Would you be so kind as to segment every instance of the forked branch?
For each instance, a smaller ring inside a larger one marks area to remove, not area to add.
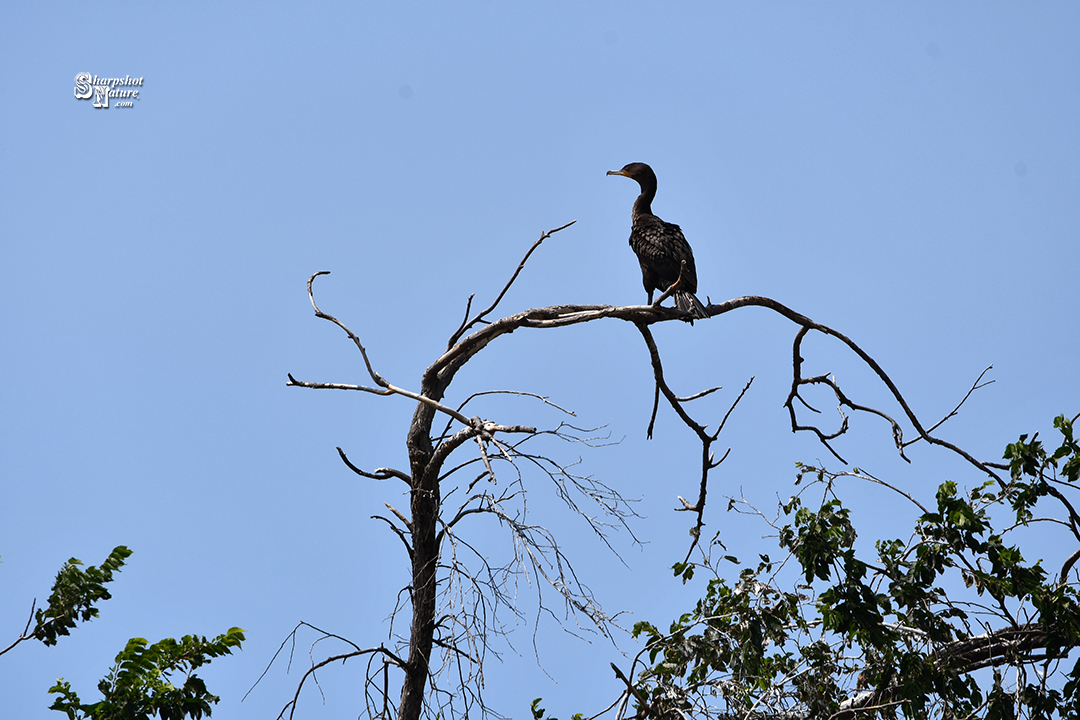
[[[653,323],[687,319],[684,311],[659,305],[679,287],[687,267],[681,267],[679,279],[653,304],[624,306],[585,304],[531,308],[489,321],[541,242],[574,223],[546,231],[532,244],[492,304],[471,316],[473,295],[469,299],[463,321],[450,337],[445,351],[423,372],[418,392],[394,385],[376,371],[358,335],[315,303],[312,285],[319,272],[308,278],[308,294],[316,316],[341,327],[361,354],[372,385],[306,382],[288,376],[288,386],[359,391],[382,396],[398,395],[417,402],[406,441],[410,464],[408,473],[386,467],[367,472],[354,465],[339,447],[340,458],[354,473],[373,480],[396,479],[409,483],[409,509],[405,513],[387,505],[393,517],[374,516],[390,525],[409,551],[412,576],[399,597],[411,603],[413,615],[405,645],[405,660],[382,648],[355,649],[311,665],[286,710],[293,709],[304,682],[326,664],[364,654],[379,655],[404,673],[398,716],[410,720],[420,717],[422,707],[453,695],[434,682],[447,667],[456,667],[460,688],[483,708],[479,689],[468,690],[467,683],[480,681],[488,634],[505,634],[502,623],[487,614],[503,607],[519,613],[505,586],[520,574],[535,576],[557,590],[573,613],[589,617],[603,635],[612,621],[577,578],[550,530],[525,521],[525,483],[519,463],[523,460],[555,479],[560,497],[604,538],[603,524],[578,509],[567,493],[568,486],[595,500],[606,511],[622,520],[625,501],[615,492],[587,478],[576,477],[552,459],[520,450],[522,442],[547,434],[560,435],[559,429],[545,432],[529,425],[502,423],[462,413],[470,401],[496,391],[474,392],[455,407],[442,402],[458,371],[490,343],[520,329],[552,329],[607,319],[633,323],[646,344],[655,382],[654,405],[647,432],[651,438],[661,397],[701,443],[699,494],[695,504],[680,498],[684,510],[697,513],[687,560],[697,545],[702,531],[710,472],[724,461],[728,453],[716,460],[711,447],[754,380],[747,382],[712,433],[688,413],[686,404],[716,391],[718,387],[679,396],[668,386],[658,345],[650,329]],[[853,402],[830,375],[802,376],[802,342],[811,330],[839,339],[869,367],[889,390],[919,439],[951,449],[1000,482],[992,468],[931,434],[961,406],[927,431],[888,375],[872,357],[847,337],[767,297],[747,296],[706,307],[710,318],[749,306],[765,307],[798,325],[792,349],[792,385],[786,401],[793,431],[811,431],[836,455],[830,443],[848,430],[843,408],[875,415],[889,422],[900,457],[907,446],[900,423],[885,412]],[[504,568],[491,568],[484,550],[471,546],[460,535],[459,521],[483,515],[493,517],[512,532],[515,562]],[[826,384],[836,396],[844,421],[833,433],[800,421],[794,402],[809,406],[799,394],[803,385]],[[476,443],[475,455],[446,472],[443,464],[470,440]],[[456,552],[474,554],[486,576],[471,573]],[[384,709],[374,716],[389,713],[387,666],[382,667]],[[463,468],[470,468],[470,477],[456,484],[443,482]],[[456,492],[464,494],[456,511],[444,507],[444,501]],[[434,419],[440,414],[447,420],[441,432],[433,429]],[[529,393],[513,393],[549,403],[547,398]],[[496,468],[508,468],[496,485]],[[443,668],[428,665],[442,656]],[[517,434],[526,436],[512,442],[505,437]],[[486,478],[491,485],[473,491]],[[376,680],[369,671],[366,688]],[[968,395],[980,386],[981,375]],[[549,612],[540,599],[540,612]]]
[[[450,338],[447,345],[448,351],[460,339],[462,335],[478,323],[483,321],[484,317],[490,313],[496,308],[519,275],[532,254],[542,243],[546,239],[558,232],[573,225],[576,221],[571,221],[561,226],[542,233],[525,254],[511,277],[491,305],[469,320],[468,313],[474,296],[470,296],[466,310],[466,318]]]

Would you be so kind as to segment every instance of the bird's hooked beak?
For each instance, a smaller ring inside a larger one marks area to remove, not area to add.
[[[613,175],[629,177],[627,173],[622,170],[611,170],[607,171],[606,175]]]

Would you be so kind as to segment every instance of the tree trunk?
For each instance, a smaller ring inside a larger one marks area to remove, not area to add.
[[[423,709],[433,643],[436,607],[437,573],[439,550],[436,542],[440,495],[438,480],[439,468],[432,467],[433,450],[430,437],[430,429],[435,411],[430,406],[419,403],[409,430],[407,444],[409,449],[412,481],[411,500],[412,574],[410,593],[413,612],[410,633],[409,651],[398,711],[398,720],[419,720]]]

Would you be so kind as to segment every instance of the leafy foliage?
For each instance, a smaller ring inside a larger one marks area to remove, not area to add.
[[[228,654],[244,640],[243,630],[233,628],[212,640],[197,636],[186,636],[179,641],[169,638],[151,645],[144,638],[132,638],[117,656],[115,664],[107,677],[97,685],[105,699],[91,705],[84,705],[68,683],[61,678],[49,692],[60,696],[53,702],[51,709],[65,712],[71,720],[141,720],[156,715],[163,720],[180,720],[185,717],[198,718],[211,715],[211,706],[220,699],[209,693],[203,682],[193,671],[216,657]],[[112,595],[106,587],[133,552],[125,546],[116,546],[100,567],[81,569],[82,563],[74,557],[67,561],[57,575],[47,607],[32,613],[33,630],[28,620],[26,629],[11,645],[0,651],[1,656],[23,641],[36,638],[48,646],[56,645],[59,637],[68,635],[80,620],[84,622],[98,616],[97,602],[110,599]],[[170,675],[177,672],[184,673],[184,682],[178,687],[170,681]]]
[[[1009,539],[1039,519],[1063,525],[1080,548],[1080,519],[1068,498],[1080,477],[1080,449],[1073,437],[1073,422],[1062,416],[1053,421],[1063,440],[1052,452],[1027,434],[1006,448],[1008,480],[994,477],[964,494],[953,481],[941,483],[931,508],[896,490],[920,509],[911,538],[877,540],[870,558],[835,488],[837,478],[852,477],[892,487],[858,470],[840,473],[800,464],[798,484],[811,480],[779,510],[789,521],[774,526],[787,557],[776,563],[763,554],[756,566],[743,567],[733,584],[726,580],[708,558],[698,567],[714,574],[694,609],[672,622],[665,633],[647,621],[636,624],[634,634],[647,640],[632,669],[643,666],[618,711],[633,702],[638,717],[877,718],[1039,718],[1080,716],[1080,662],[1068,664],[1070,654],[1080,645],[1080,598],[1070,573],[1080,551],[1072,553],[1054,578],[1038,562],[1030,563]],[[1053,499],[1061,517],[1035,517],[1035,508]],[[822,500],[809,508],[802,499],[808,487],[823,488]],[[673,570],[685,582],[693,575],[693,567],[681,562]],[[1016,522],[1001,530],[995,528],[1002,515]],[[797,578],[784,568],[794,560]]]
[[[78,620],[85,622],[97,617],[100,611],[93,605],[99,601],[111,599],[111,595],[105,585],[113,580],[113,572],[118,572],[133,551],[124,546],[116,546],[100,567],[91,566],[84,570],[80,569],[82,562],[75,558],[69,559],[58,573],[50,595],[48,607],[38,610],[35,617],[36,621],[32,636],[48,646],[56,645],[59,636],[69,635],[71,629],[75,628]]]
[[[163,720],[181,720],[186,717],[197,719],[211,714],[211,706],[219,701],[218,697],[209,693],[202,679],[193,671],[219,656],[231,654],[234,648],[239,648],[245,638],[242,629],[232,627],[229,631],[211,640],[198,636],[185,636],[179,641],[169,637],[152,645],[142,638],[132,638],[116,657],[116,661],[109,673],[97,686],[104,699],[92,704],[83,704],[68,682],[61,679],[48,692],[58,695],[50,709],[65,712],[70,720],[146,720],[156,715]],[[183,675],[183,681],[178,685],[170,679],[173,674]]]
[[[558,720],[558,718],[550,717],[545,718],[546,710],[539,706],[543,698],[536,698],[531,702],[530,709],[533,719],[534,720]],[[584,720],[584,716],[580,713],[576,713],[572,716],[572,720]]]

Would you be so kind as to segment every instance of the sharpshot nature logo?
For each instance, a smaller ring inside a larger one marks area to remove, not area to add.
[[[75,85],[74,94],[76,99],[81,100],[94,99],[93,107],[99,109],[108,109],[110,105],[110,98],[114,99],[114,106],[130,108],[135,106],[133,101],[139,100],[139,89],[143,84],[143,77],[133,78],[129,75],[124,78],[106,78],[86,73],[78,73],[75,78]]]

